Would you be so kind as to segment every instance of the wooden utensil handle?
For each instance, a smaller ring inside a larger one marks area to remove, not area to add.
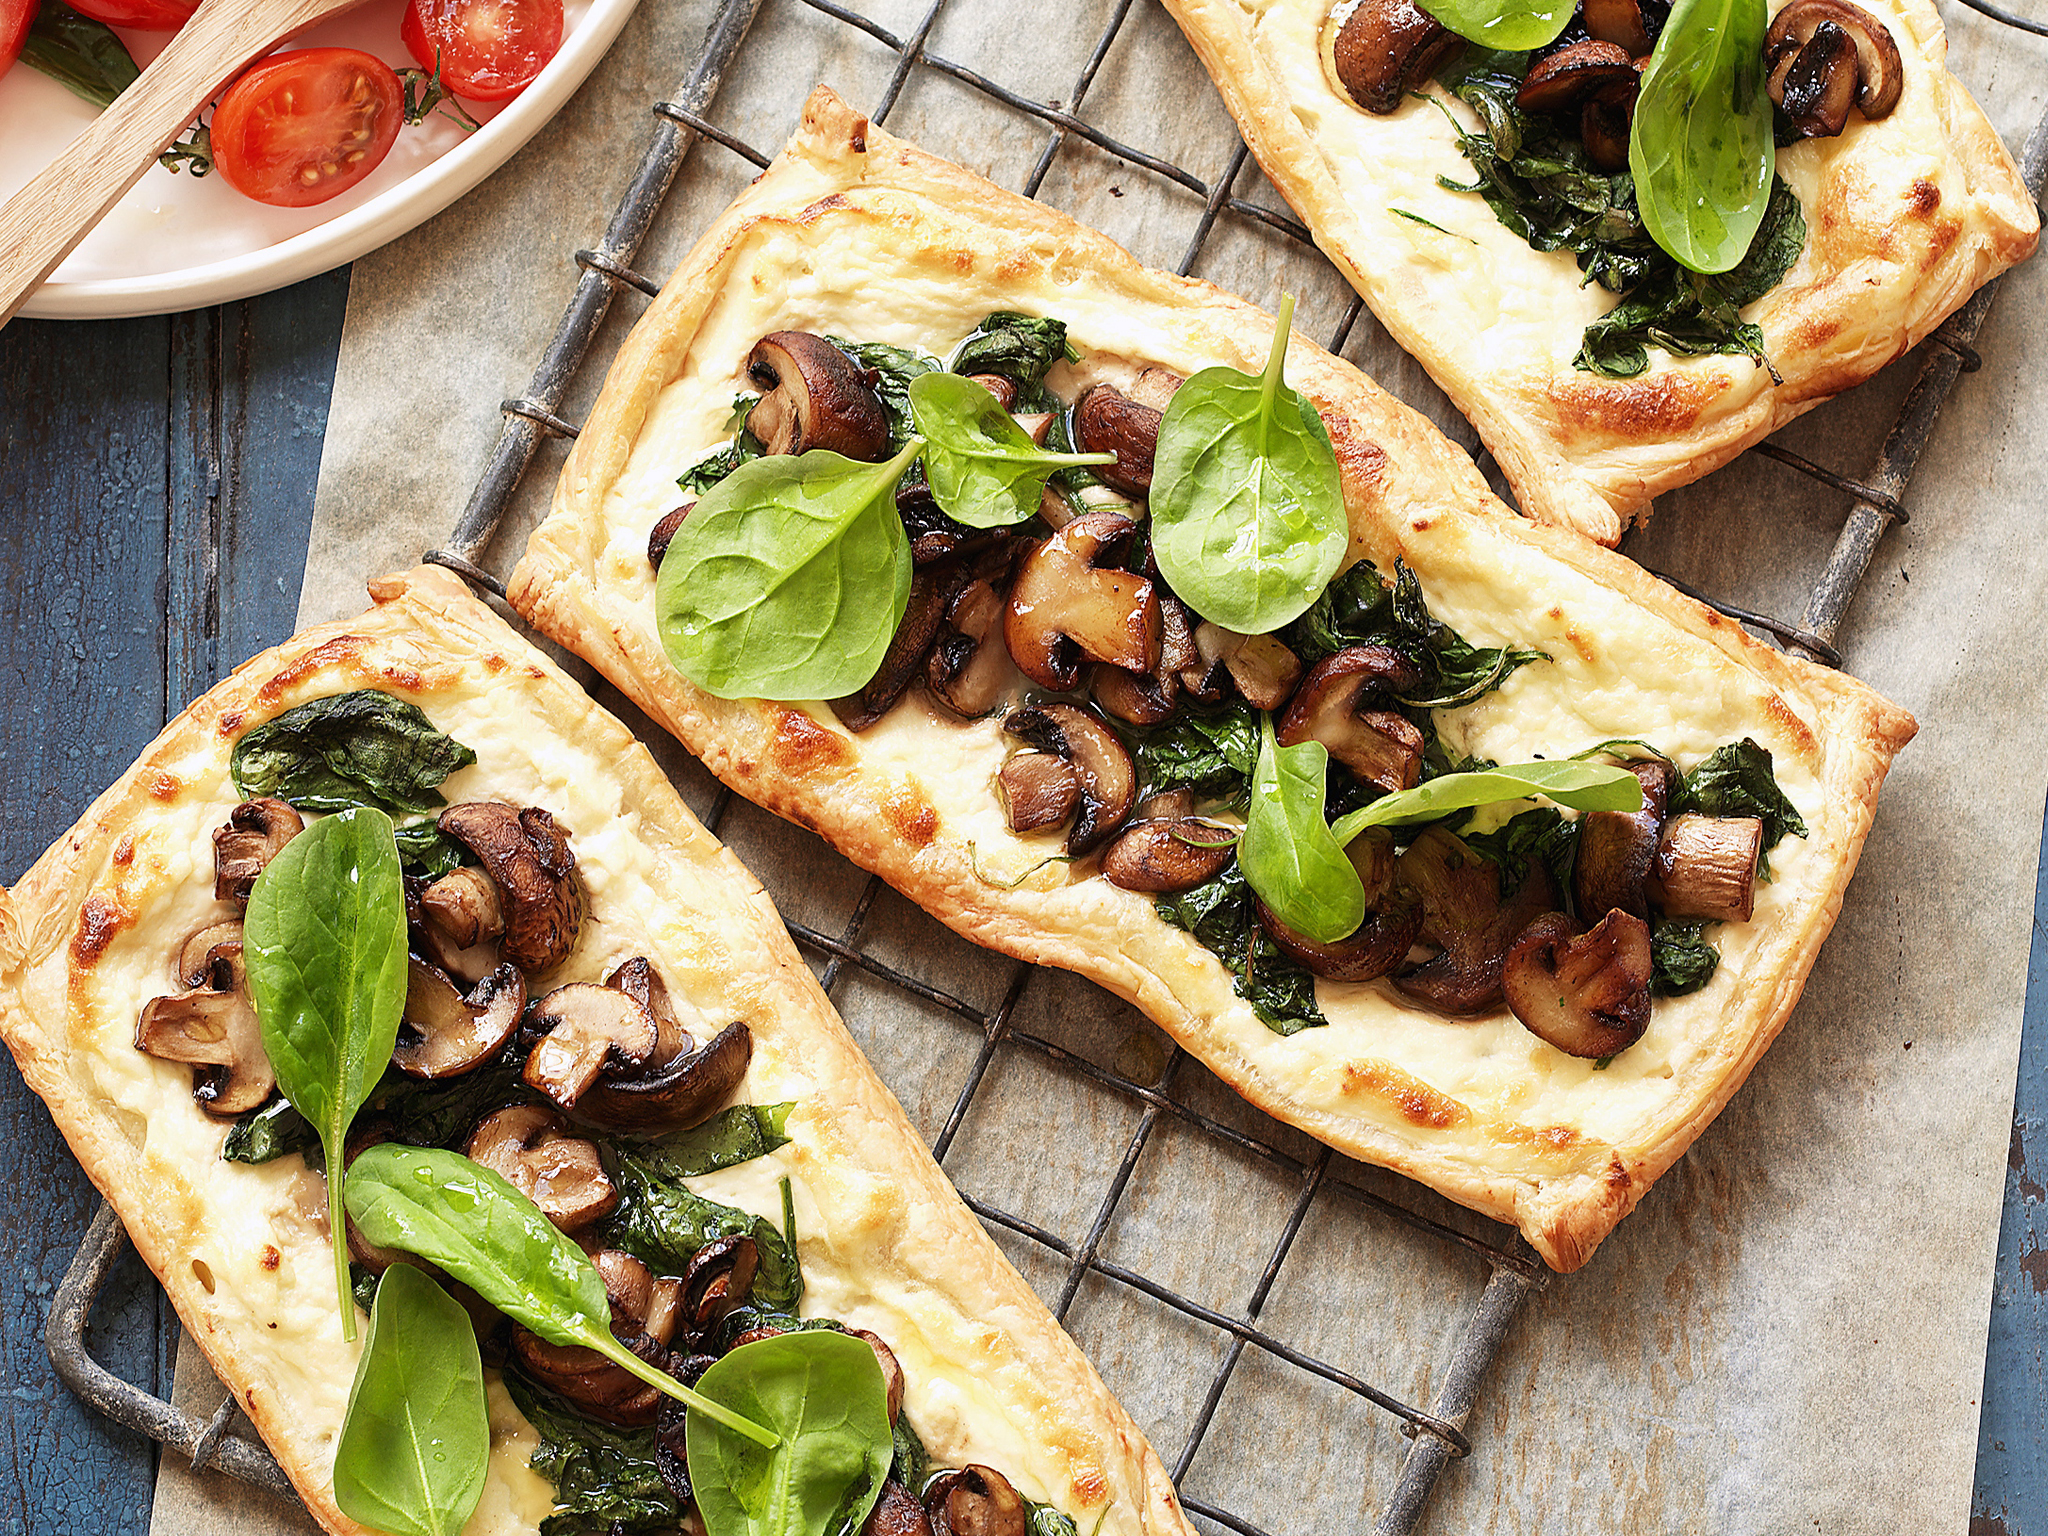
[[[0,209],[0,326],[12,318],[25,300],[138,179],[200,109],[247,63],[292,33],[325,16],[348,8],[358,0],[205,0],[166,48],[88,129]]]

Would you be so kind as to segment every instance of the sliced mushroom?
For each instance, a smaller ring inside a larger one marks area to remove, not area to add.
[[[1714,818],[1688,813],[1672,817],[1665,825],[1651,874],[1649,894],[1667,917],[1746,922],[1752,917],[1763,827],[1759,818]]]
[[[1632,59],[1644,57],[1652,51],[1655,39],[1650,24],[1650,16],[1639,0],[1582,0],[1581,16],[1587,32],[1594,39],[1618,46]]]
[[[979,718],[995,710],[1007,692],[1014,668],[1002,636],[1006,597],[992,580],[980,577],[958,591],[946,610],[946,626],[926,660],[925,684],[934,698],[953,712],[967,718]]]
[[[523,971],[537,975],[560,963],[573,948],[584,915],[585,897],[567,836],[547,811],[536,807],[518,809],[502,802],[468,802],[447,808],[438,819],[439,828],[474,852],[500,890],[505,922],[503,954]]]
[[[1419,728],[1391,709],[1366,707],[1376,699],[1390,703],[1392,695],[1419,684],[1422,673],[1406,656],[1384,645],[1346,647],[1310,667],[1277,727],[1277,739],[1282,746],[1320,740],[1333,758],[1367,781],[1389,791],[1410,788],[1418,781],[1425,744]]]
[[[1061,825],[1072,813],[1079,797],[1079,777],[1073,765],[1064,757],[1052,752],[1023,752],[1011,758],[997,774],[997,788],[1010,831],[1022,835]]]
[[[1649,916],[1645,886],[1656,855],[1672,773],[1670,765],[1660,759],[1627,764],[1642,785],[1643,805],[1637,812],[1590,812],[1582,818],[1572,873],[1573,895],[1577,910],[1589,921],[1596,921],[1610,910],[1619,909],[1639,918]]]
[[[1151,487],[1158,436],[1163,413],[1134,401],[1109,384],[1099,384],[1084,392],[1073,408],[1073,437],[1078,451],[1085,453],[1115,452],[1116,462],[1092,466],[1092,472],[1110,487],[1136,500],[1146,499]]]
[[[593,1142],[574,1135],[565,1119],[549,1107],[529,1104],[508,1107],[486,1117],[473,1129],[464,1147],[465,1156],[501,1175],[535,1203],[558,1229],[573,1236],[612,1213],[620,1194],[604,1169],[599,1150]]]
[[[1849,0],[1793,0],[1774,17],[1764,42],[1771,97],[1797,121],[1800,117],[1791,100],[1794,63],[1827,24],[1846,34],[1855,51],[1855,104],[1867,120],[1883,119],[1895,108],[1903,90],[1904,66],[1898,47],[1884,23]],[[1831,39],[1822,58],[1801,69],[1801,100],[1811,95],[1817,108],[1820,96],[1839,91],[1839,85],[1831,81],[1826,92],[1817,91],[1813,83],[1824,61],[1833,74],[1838,45]],[[1829,136],[1828,132],[1811,132],[1806,136]]]
[[[590,1348],[551,1345],[521,1326],[514,1331],[514,1348],[524,1368],[540,1382],[570,1400],[591,1416],[620,1427],[651,1424],[659,1417],[665,1398],[658,1390]],[[674,1303],[677,1280],[657,1280],[638,1258],[618,1250],[603,1250],[593,1256],[593,1262],[604,1280],[612,1314],[612,1332],[631,1352],[658,1366],[666,1366],[668,1338],[656,1336],[648,1324],[661,1315],[673,1322],[680,1314]]]
[[[1631,54],[1615,44],[1588,38],[1541,57],[1532,65],[1517,92],[1517,105],[1526,112],[1552,112],[1575,108],[1593,93],[1618,84],[1634,84],[1638,75]]]
[[[657,1043],[649,1063],[657,1065],[665,1064],[694,1049],[694,1038],[675,1015],[668,990],[661,976],[644,956],[634,956],[617,966],[605,981],[605,985],[625,992],[649,1010],[657,1025]]]
[[[1125,393],[1134,403],[1163,412],[1186,379],[1180,375],[1160,366],[1148,366],[1142,370]]]
[[[1199,661],[1187,610],[1175,597],[1162,593],[1159,599],[1161,618],[1161,645],[1158,665],[1146,675],[1104,665],[1093,668],[1089,690],[1094,701],[1108,715],[1138,726],[1160,725],[1172,717],[1177,707],[1181,673]]]
[[[893,1426],[900,1414],[905,1384],[904,1372],[890,1347],[876,1334],[867,1330],[849,1330],[853,1337],[860,1338],[869,1345],[875,1354],[884,1378],[886,1390],[886,1409],[889,1422]]]
[[[532,1004],[528,1026],[544,1033],[527,1058],[523,1081],[565,1109],[575,1107],[608,1064],[643,1065],[652,1056],[657,1040],[656,1024],[647,1007],[620,991],[590,983],[571,983],[549,993]]]
[[[1081,656],[1138,673],[1150,673],[1158,663],[1163,629],[1154,583],[1126,570],[1097,568],[1125,547],[1138,525],[1117,512],[1097,511],[1078,517],[1025,557],[1010,592],[1004,623],[1005,642],[1019,670],[1041,687],[1063,692],[1076,686]]]
[[[1633,112],[1638,93],[1637,81],[1631,80],[1601,88],[1591,95],[1582,105],[1580,124],[1581,139],[1592,163],[1599,170],[1613,175],[1627,168]]]
[[[931,1521],[923,1506],[910,1490],[892,1477],[883,1487],[862,1528],[861,1536],[934,1536]]]
[[[289,804],[278,798],[260,797],[242,802],[232,810],[227,823],[213,832],[216,867],[215,899],[246,904],[256,878],[281,848],[305,828],[302,816]]]
[[[575,1106],[578,1116],[606,1130],[651,1133],[688,1129],[702,1122],[724,1104],[744,1077],[753,1052],[751,1032],[743,1022],[729,1024],[700,1049],[663,1064],[655,1059],[636,1069],[626,1057],[613,1058]]]
[[[518,1025],[527,999],[524,977],[514,965],[503,963],[465,995],[442,970],[415,957],[409,961],[408,991],[392,1061],[410,1076],[441,1080],[465,1073],[498,1056]]]
[[[1782,53],[1769,78],[1770,94],[1803,138],[1832,137],[1842,133],[1859,89],[1855,44],[1847,32],[1832,21],[1821,21],[1805,46]]]
[[[1197,627],[1192,638],[1202,662],[1222,665],[1243,696],[1255,708],[1267,711],[1279,710],[1286,703],[1303,675],[1301,660],[1275,635],[1244,635],[1207,621]]]
[[[1020,394],[1016,381],[1003,374],[982,373],[966,376],[970,382],[980,385],[995,397],[1005,411],[1014,410]]]
[[[1439,947],[1440,953],[1409,972],[1393,974],[1393,984],[1400,993],[1453,1016],[1486,1012],[1500,1003],[1502,966],[1509,948],[1536,917],[1558,906],[1558,892],[1546,866],[1532,858],[1521,885],[1508,901],[1501,900],[1498,869],[1441,828],[1429,827],[1396,860],[1396,881],[1419,897],[1424,914],[1421,938]]]
[[[962,1469],[942,1474],[927,1485],[923,1498],[936,1536],[1027,1536],[1027,1513],[1022,1498],[1003,1475],[985,1466],[973,1463]]]
[[[1606,1058],[1633,1044],[1644,1033],[1651,1011],[1649,987],[1652,971],[1650,932],[1644,920],[1614,909],[1589,931],[1576,935],[1576,925],[1561,911],[1540,916],[1518,937],[1503,963],[1502,986],[1510,1007],[1526,1028],[1555,1048],[1582,1058]]]
[[[759,1264],[759,1248],[751,1236],[735,1235],[715,1239],[699,1248],[686,1267],[680,1292],[681,1324],[691,1341],[700,1343],[708,1339],[719,1324],[750,1295]]]
[[[668,547],[696,504],[693,500],[673,509],[660,518],[650,531],[647,549],[649,563],[658,572],[664,560]]]
[[[1233,829],[1190,816],[1132,822],[1108,848],[1101,868],[1104,878],[1120,888],[1139,892],[1170,893],[1188,890],[1219,875],[1233,857],[1237,840]]]
[[[1078,810],[1064,847],[1069,854],[1084,855],[1102,844],[1128,817],[1136,799],[1137,777],[1130,755],[1107,725],[1089,712],[1072,705],[1050,704],[1017,709],[1004,719],[1004,731],[1071,763],[1078,781]]]
[[[1338,27],[1328,44],[1327,64],[1346,93],[1362,109],[1381,116],[1395,111],[1408,91],[1418,89],[1461,44],[1461,39],[1409,0],[1360,0],[1348,10],[1340,4],[1330,18]]]
[[[503,936],[506,920],[497,884],[483,869],[466,865],[426,885],[419,898],[422,922],[458,952]]]
[[[240,945],[216,945],[204,986],[150,1001],[140,1013],[135,1038],[136,1048],[161,1059],[190,1064],[194,1069],[194,1099],[211,1114],[230,1118],[261,1106],[276,1088],[276,1078],[263,1046],[259,1021],[245,988]]]
[[[1319,977],[1342,982],[1366,982],[1388,974],[1406,960],[1421,931],[1424,915],[1422,906],[1412,893],[1394,887],[1395,859],[1392,833],[1375,827],[1354,838],[1345,851],[1361,878],[1367,901],[1367,917],[1355,933],[1335,943],[1318,943],[1288,927],[1260,900],[1257,909],[1262,928],[1281,951]]]
[[[748,358],[748,376],[765,393],[749,414],[747,428],[770,455],[799,454],[812,449],[826,449],[856,460],[877,462],[888,455],[889,421],[862,368],[821,336],[799,331],[778,331],[762,337]]]
[[[952,598],[966,582],[966,570],[956,562],[915,567],[905,612],[873,678],[856,694],[832,701],[833,711],[850,732],[861,732],[881,720],[926,668],[927,658],[939,636]]]
[[[204,926],[189,936],[181,948],[176,968],[181,983],[188,989],[206,988],[217,959],[226,954],[240,955],[243,941],[243,926],[239,919]]]

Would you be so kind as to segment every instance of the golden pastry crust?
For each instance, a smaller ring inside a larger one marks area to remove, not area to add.
[[[1057,836],[1016,839],[1005,827],[991,783],[1009,748],[996,720],[957,721],[913,694],[874,727],[851,736],[823,706],[716,700],[689,685],[664,659],[654,626],[646,530],[676,499],[673,476],[718,440],[754,338],[790,326],[945,350],[998,307],[1063,318],[1084,362],[1050,377],[1061,393],[1153,363],[1186,374],[1215,361],[1260,368],[1274,322],[1251,306],[1202,284],[1147,270],[1105,238],[885,135],[821,89],[790,148],[702,239],[625,344],[511,584],[511,601],[541,629],[586,657],[741,793],[818,832],[969,938],[1022,959],[1076,970],[1132,1001],[1251,1101],[1349,1154],[1395,1168],[1520,1229],[1556,1268],[1574,1269],[1721,1108],[1783,1024],[1839,905],[1891,757],[1914,731],[1910,717],[1849,678],[1781,656],[1621,558],[1562,531],[1516,518],[1488,494],[1469,461],[1421,419],[1345,365],[1296,338],[1288,354],[1289,382],[1316,402],[1338,448],[1356,555],[1415,570],[1437,614],[1475,644],[1535,645],[1549,654],[1482,702],[1438,718],[1455,747],[1499,761],[1566,753],[1615,737],[1650,736],[1688,766],[1719,744],[1751,734],[1768,745],[1812,836],[1780,846],[1754,922],[1726,931],[1721,975],[1698,995],[1659,1002],[1648,1036],[1603,1074],[1536,1041],[1504,1010],[1482,1021],[1448,1020],[1404,1004],[1383,984],[1318,988],[1330,1025],[1282,1039],[1259,1023],[1216,958],[1136,895],[1093,877],[1094,864],[1047,864],[1011,888],[1006,881],[1057,851]]]
[[[1931,0],[1859,0],[1891,28],[1906,67],[1905,91],[1894,113],[1873,124],[1854,112],[1844,134],[1779,150],[1778,169],[1799,196],[1810,229],[1807,248],[1783,283],[1743,312],[1760,327],[1782,385],[1745,358],[1653,356],[1650,369],[1634,379],[1607,379],[1572,367],[1583,327],[1616,301],[1597,286],[1586,288],[1570,252],[1538,253],[1501,224],[1479,196],[1442,190],[1434,178],[1472,179],[1443,110],[1472,115],[1438,88],[1383,117],[1366,114],[1343,95],[1323,66],[1322,36],[1332,0],[1165,0],[1203,61],[1260,164],[1397,341],[1422,362],[1495,454],[1525,513],[1612,545],[1659,493],[1698,479],[1806,410],[1873,374],[1926,336],[1985,282],[2034,250],[2039,216],[2004,145],[1962,85],[1944,67],[1948,43]]]
[[[888,1339],[906,1370],[907,1409],[940,1464],[985,1461],[1090,1529],[1189,1536],[1163,1467],[1089,1365],[963,1205],[820,991],[759,884],[689,813],[641,745],[445,572],[427,568],[373,586],[377,607],[358,619],[317,627],[256,658],[187,710],[0,901],[0,1029],[20,1066],[204,1349],[327,1530],[358,1532],[333,1504],[329,1470],[359,1347],[340,1340],[321,1180],[296,1155],[257,1167],[220,1161],[226,1126],[193,1103],[189,1068],[141,1055],[131,1041],[141,1005],[166,990],[182,936],[226,911],[212,902],[212,831],[238,799],[226,769],[240,731],[309,699],[366,686],[413,700],[481,758],[447,783],[452,798],[500,797],[549,807],[572,836],[596,921],[550,982],[597,978],[629,954],[647,953],[681,1003],[718,1022],[746,1019],[756,1044],[741,1099],[794,1102],[786,1148],[692,1186],[765,1215],[777,1210],[774,1177],[788,1174],[795,1190],[807,1305]],[[492,1474],[471,1533],[533,1532],[553,1502],[547,1485],[524,1464],[536,1440],[500,1387],[492,1390]]]

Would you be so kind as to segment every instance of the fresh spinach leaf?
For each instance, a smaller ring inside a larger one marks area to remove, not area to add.
[[[908,604],[911,570],[910,548],[894,504],[897,479],[923,446],[914,438],[888,463],[867,465],[824,450],[762,458],[740,467],[701,498],[670,544],[657,581],[657,613],[665,653],[685,678],[717,697],[804,700],[840,697],[855,692],[874,676]]]
[[[1232,701],[1217,712],[1206,714],[1182,713],[1170,722],[1135,736],[1135,756],[1147,794],[1186,788],[1205,797],[1241,807],[1249,803],[1249,785],[1259,752],[1259,733],[1254,710],[1241,701]]]
[[[1676,921],[1660,919],[1653,925],[1651,940],[1652,970],[1651,991],[1657,996],[1680,996],[1699,990],[1710,981],[1718,966],[1719,952],[1703,935],[1704,921]]]
[[[408,1264],[392,1264],[378,1285],[365,1349],[359,1361],[335,1455],[332,1480],[336,1504],[349,1519],[392,1536],[456,1536],[477,1506],[486,1477],[491,1438],[478,1343],[464,1308],[423,1272]]]
[[[407,928],[402,882],[391,820],[377,809],[355,808],[316,821],[277,852],[253,886],[244,924],[244,960],[265,1049],[284,1095],[317,1130],[329,1171],[329,1208],[343,1336],[355,1338],[355,1310],[349,1299],[348,1258],[338,1171],[349,1124],[391,1060],[408,988]]]
[[[1757,817],[1763,822],[1758,878],[1769,879],[1768,854],[1786,834],[1807,838],[1809,828],[1775,779],[1771,752],[1750,737],[1718,748],[1686,774],[1671,796],[1668,813],[1674,815],[1688,811],[1715,817]]]
[[[1051,368],[1060,361],[1077,362],[1080,356],[1068,342],[1063,321],[1000,311],[989,314],[956,350],[948,370],[959,375],[993,374],[1007,377],[1019,386],[1019,408],[1034,410],[1056,409],[1058,404],[1045,394],[1042,381]]]
[[[859,1530],[881,1489],[894,1455],[883,1376],[872,1347],[849,1334],[806,1330],[758,1340],[725,1354],[701,1376],[697,1389],[732,1414],[772,1428],[779,1442],[766,1450],[699,1412],[686,1417],[686,1444],[696,1502],[708,1536],[817,1536],[840,1525]]]
[[[1676,0],[1642,76],[1630,133],[1629,164],[1644,225],[1660,247],[1691,271],[1713,274],[1734,269],[1749,250],[1769,204],[1775,159],[1772,104],[1767,91],[1763,52],[1768,20],[1765,0]]]
[[[1061,467],[1115,462],[1114,453],[1072,454],[1039,449],[986,388],[955,373],[930,373],[913,381],[908,391],[918,433],[925,439],[923,463],[932,494],[942,511],[968,527],[986,529],[1021,523],[1036,515],[1048,476]]]
[[[1252,780],[1251,801],[1239,850],[1239,864],[1252,890],[1285,926],[1317,943],[1337,943],[1356,931],[1365,918],[1366,900],[1362,880],[1326,821],[1324,811],[1329,753],[1323,743],[1311,740],[1287,747],[1278,746],[1269,715],[1262,720],[1260,754]]]
[[[1539,49],[1555,40],[1571,20],[1576,8],[1575,0],[1417,0],[1422,9],[1454,33],[1485,48],[1503,51]]]
[[[1266,370],[1257,378],[1227,367],[1203,369],[1178,388],[1164,413],[1157,442],[1150,504],[1154,558],[1177,595],[1204,618],[1242,633],[1268,633],[1305,612],[1335,574],[1348,546],[1349,526],[1335,453],[1314,404],[1287,387],[1282,378],[1294,300],[1284,297]]]
[[[783,1129],[793,1102],[768,1105],[735,1104],[693,1129],[667,1134],[636,1149],[651,1174],[670,1181],[719,1171],[767,1155],[790,1141]]]
[[[503,1372],[505,1389],[540,1437],[528,1464],[554,1486],[556,1509],[540,1524],[541,1536],[670,1536],[684,1524],[683,1508],[661,1476],[652,1427],[622,1428],[600,1424],[563,1405],[561,1398],[532,1382],[514,1365]]]
[[[1188,891],[1158,899],[1154,909],[1162,919],[1185,930],[1216,955],[1234,977],[1234,989],[1269,1029],[1284,1036],[1328,1024],[1316,1001],[1314,975],[1278,951],[1259,923],[1251,890],[1235,860],[1215,878]]]
[[[734,1414],[634,1355],[611,1332],[609,1303],[602,1278],[576,1242],[557,1230],[534,1203],[498,1174],[455,1152],[382,1143],[359,1153],[346,1178],[346,1210],[368,1242],[413,1253],[437,1265],[550,1344],[591,1348],[658,1390],[759,1444],[773,1444],[773,1432]]]
[[[829,336],[825,338],[869,373],[869,384],[876,394],[890,426],[890,453],[899,453],[916,431],[909,395],[910,385],[918,378],[940,369],[937,360],[917,350],[876,342],[852,342]]]
[[[1440,819],[1452,812],[1540,795],[1576,810],[1636,811],[1642,807],[1641,783],[1625,768],[1566,759],[1499,766],[1481,770],[1448,774],[1384,796],[1340,819],[1331,830],[1338,843],[1346,844],[1367,827],[1404,825]]]
[[[230,769],[237,788],[244,797],[276,796],[303,810],[328,812],[366,805],[394,815],[434,813],[447,802],[438,787],[449,775],[478,761],[470,748],[439,731],[420,709],[408,702],[377,690],[357,690],[303,704],[242,735],[233,752]]]
[[[751,1294],[758,1306],[794,1311],[802,1292],[802,1274],[793,1246],[772,1222],[698,1195],[664,1174],[656,1158],[641,1152],[620,1152],[617,1156],[620,1202],[604,1228],[606,1245],[635,1254],[659,1273],[681,1274],[700,1246],[723,1236],[747,1235],[755,1239],[760,1264]]]

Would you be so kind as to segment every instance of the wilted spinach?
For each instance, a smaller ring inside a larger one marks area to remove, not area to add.
[[[1491,831],[1458,833],[1467,847],[1500,868],[1499,888],[1507,893],[1519,889],[1533,861],[1547,867],[1559,892],[1569,898],[1581,823],[1564,817],[1552,807],[1539,807],[1520,813]]]
[[[1166,724],[1135,735],[1135,757],[1147,794],[1187,788],[1198,795],[1241,807],[1248,803],[1249,784],[1258,756],[1259,735],[1255,711],[1238,699],[1209,714],[1183,713]]]
[[[1651,948],[1653,967],[1650,990],[1657,996],[1680,996],[1699,990],[1710,981],[1718,965],[1718,950],[1703,937],[1704,921],[1674,921],[1659,919],[1652,927]]]
[[[698,1248],[722,1236],[750,1235],[759,1250],[759,1267],[751,1296],[758,1306],[794,1311],[803,1289],[801,1271],[791,1242],[769,1221],[705,1198],[663,1175],[655,1159],[638,1152],[621,1151],[617,1156],[620,1202],[604,1227],[605,1245],[635,1254],[659,1273],[682,1274]]]
[[[667,1134],[634,1149],[652,1176],[673,1180],[705,1174],[753,1161],[790,1142],[783,1129],[793,1102],[768,1105],[739,1104],[730,1107],[697,1127]]]
[[[948,370],[959,375],[992,374],[1010,378],[1019,388],[1018,408],[1025,411],[1058,410],[1060,405],[1043,388],[1044,375],[1059,361],[1078,362],[1079,355],[1068,342],[1064,323],[1056,319],[1034,317],[999,310],[988,315],[956,350]]]
[[[430,819],[395,828],[395,839],[405,874],[431,882],[463,865],[467,856],[463,845],[445,833]]]
[[[919,351],[881,342],[853,342],[830,336],[825,337],[869,373],[868,383],[880,402],[890,427],[890,451],[897,454],[917,431],[908,393],[913,380],[940,370],[937,360]]]
[[[244,734],[237,743],[229,765],[237,790],[245,797],[276,796],[305,811],[332,812],[365,805],[393,815],[418,815],[438,811],[446,802],[438,787],[449,775],[478,761],[473,750],[438,730],[417,706],[378,690],[356,690],[303,704]]]
[[[1215,878],[1188,891],[1158,899],[1154,909],[1162,919],[1185,930],[1216,955],[1235,978],[1234,989],[1269,1029],[1284,1036],[1328,1024],[1316,1001],[1313,975],[1280,952],[1259,924],[1250,888],[1235,860]]]
[[[1688,811],[1715,817],[1757,817],[1763,822],[1758,877],[1769,879],[1768,854],[1786,834],[1807,838],[1809,829],[1774,777],[1772,753],[1752,738],[1719,747],[1686,775],[1671,795],[1667,813],[1674,815]]]
[[[1027,1502],[1027,1536],[1079,1536],[1074,1520],[1049,1504]]]
[[[660,1475],[653,1427],[619,1428],[600,1424],[563,1406],[559,1398],[529,1380],[516,1366],[508,1366],[502,1378],[509,1395],[539,1435],[540,1443],[528,1463],[554,1486],[556,1509],[540,1524],[541,1536],[668,1536],[683,1524],[683,1509]]]

